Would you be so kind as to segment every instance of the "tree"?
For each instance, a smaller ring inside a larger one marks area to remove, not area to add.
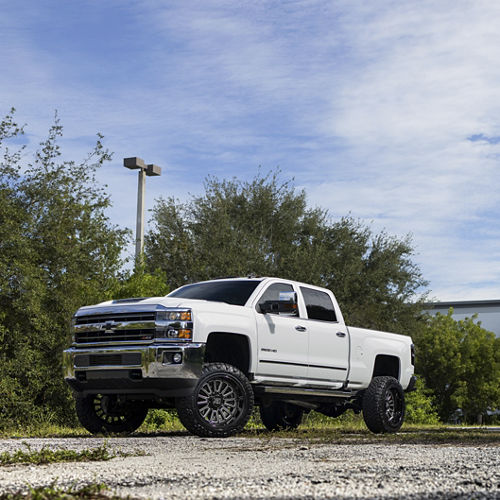
[[[167,280],[165,274],[159,270],[152,273],[147,272],[145,264],[141,259],[136,264],[133,272],[127,271],[120,273],[115,289],[111,293],[112,298],[117,299],[124,298],[162,296],[167,295],[170,291],[168,285],[166,284]]]
[[[482,329],[475,316],[459,321],[453,320],[451,308],[447,315],[438,314],[428,319],[428,325],[415,337],[416,347],[417,372],[424,376],[427,386],[434,392],[439,414],[443,420],[448,420],[455,410],[461,408],[469,422],[473,422],[489,408],[497,408],[500,404],[500,342],[493,333]]]
[[[384,233],[374,234],[370,228],[348,216],[334,222],[324,209],[307,207],[306,191],[297,191],[290,181],[281,182],[277,171],[264,176],[259,174],[250,182],[242,182],[235,179],[221,181],[213,177],[206,178],[204,194],[183,204],[172,198],[158,200],[153,211],[153,228],[146,237],[146,261],[149,269],[160,269],[165,272],[171,289],[189,282],[227,276],[263,275],[294,279],[330,288],[334,291],[349,321],[365,326],[408,333],[413,331],[416,319],[423,306],[418,302],[412,302],[419,290],[426,285],[417,266],[411,260],[413,253],[410,238],[398,239]]]
[[[102,300],[116,285],[116,275],[122,264],[120,254],[126,238],[126,232],[111,225],[105,211],[111,200],[96,180],[95,173],[110,157],[99,135],[94,149],[83,162],[62,161],[58,140],[62,134],[62,128],[57,117],[40,149],[36,152],[32,163],[23,164],[25,153],[22,149],[11,152],[8,146],[10,140],[19,138],[23,131],[15,122],[13,109],[0,123],[0,145],[3,155],[0,167],[0,422],[19,419],[52,418],[60,421],[65,418],[73,419],[68,391],[62,379],[62,350],[67,345],[70,319],[72,315],[80,306]]]

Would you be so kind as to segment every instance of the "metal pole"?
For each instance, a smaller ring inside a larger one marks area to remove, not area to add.
[[[138,157],[132,157],[128,158],[124,158],[124,167],[131,169],[139,169],[138,178],[137,216],[136,219],[136,243],[135,254],[136,264],[138,264],[143,252],[144,244],[144,214],[145,192],[145,186],[146,176],[161,176],[161,168],[154,164],[145,164],[144,160]]]
[[[138,173],[138,187],[137,210],[136,233],[136,243],[135,256],[136,262],[139,262],[139,259],[143,252],[144,244],[144,211],[145,189],[146,173],[145,169],[141,168]]]

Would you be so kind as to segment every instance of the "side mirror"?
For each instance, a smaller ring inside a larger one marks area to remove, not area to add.
[[[280,292],[279,296],[279,300],[273,300],[267,301],[261,304],[260,305],[261,312],[265,314],[279,314],[285,316],[298,316],[297,301],[297,296],[296,292]]]

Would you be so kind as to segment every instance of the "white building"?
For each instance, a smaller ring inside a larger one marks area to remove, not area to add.
[[[475,314],[477,314],[477,320],[481,322],[481,326],[485,329],[494,332],[497,337],[500,337],[500,300],[473,300],[471,301],[461,301],[439,302],[427,303],[425,309],[429,314],[434,315],[438,312],[445,315],[447,314],[450,307],[454,309],[453,318],[459,320],[472,317]]]

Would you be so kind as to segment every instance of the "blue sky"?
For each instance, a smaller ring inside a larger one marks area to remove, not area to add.
[[[122,157],[140,156],[163,167],[163,175],[147,181],[148,206],[152,208],[154,197],[174,195],[182,199],[202,192],[205,175],[251,179],[261,165],[263,172],[280,165],[285,177],[294,177],[297,187],[307,189],[309,203],[327,208],[333,217],[349,214],[400,237],[412,232],[417,253],[415,259],[430,282],[431,296],[443,300],[500,298],[500,69],[500,2],[489,1],[283,1],[136,1],[0,0],[0,57],[3,73],[0,83],[0,115],[15,105],[19,121],[28,123],[28,146],[32,149],[44,138],[56,108],[65,128],[64,149],[69,158],[83,158],[98,131],[104,134],[106,146],[116,154],[100,175],[109,186],[114,205],[108,214],[119,225],[135,228],[136,175],[122,167]]]

